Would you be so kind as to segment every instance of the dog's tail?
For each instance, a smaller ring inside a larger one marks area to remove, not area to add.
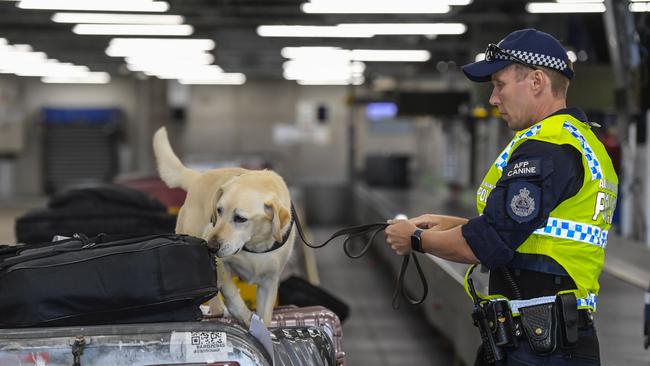
[[[199,176],[200,172],[185,167],[173,151],[169,142],[167,133],[165,127],[160,127],[153,136],[153,148],[156,159],[158,171],[161,178],[169,188],[174,188],[179,187],[188,190],[190,184]]]

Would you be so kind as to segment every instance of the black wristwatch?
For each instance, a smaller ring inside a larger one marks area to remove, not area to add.
[[[422,245],[421,234],[422,234],[424,230],[417,228],[413,233],[411,236],[411,249],[419,252],[423,252]]]

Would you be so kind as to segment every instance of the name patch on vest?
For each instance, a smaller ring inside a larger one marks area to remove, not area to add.
[[[541,166],[540,159],[528,159],[508,164],[503,174],[503,179],[508,179],[526,177],[533,177],[541,175]]]
[[[529,182],[514,182],[508,186],[506,202],[506,210],[509,216],[515,221],[519,223],[523,223],[528,222],[537,217],[540,211],[541,199],[541,189],[534,184]]]

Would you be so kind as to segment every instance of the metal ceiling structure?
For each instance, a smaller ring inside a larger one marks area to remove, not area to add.
[[[366,76],[419,77],[435,77],[440,75],[440,61],[458,65],[473,61],[475,56],[487,43],[497,41],[512,30],[523,27],[535,27],[551,32],[576,47],[590,47],[594,62],[606,59],[602,14],[529,14],[524,10],[528,0],[475,0],[467,6],[453,6],[450,14],[413,14],[306,14],[300,10],[301,0],[170,0],[170,9],[165,13],[185,16],[185,23],[194,26],[194,34],[187,38],[209,38],[217,42],[213,52],[216,64],[228,72],[242,72],[249,78],[281,78],[284,59],[280,54],[280,48],[288,46],[333,46],[345,48],[382,49],[423,49],[431,52],[432,58],[424,63],[371,63],[366,70]],[[51,22],[52,10],[29,10],[17,8],[15,1],[0,1],[0,35],[14,44],[28,43],[37,51],[42,51],[52,58],[89,66],[94,71],[106,71],[114,75],[128,75],[122,59],[106,56],[105,50],[112,36],[78,35],[72,32],[73,25]],[[400,23],[461,22],[467,24],[467,33],[460,35],[441,35],[434,38],[422,36],[377,36],[365,39],[325,38],[269,38],[257,36],[256,29],[259,25],[295,24],[304,25],[331,25],[360,22],[371,23]]]

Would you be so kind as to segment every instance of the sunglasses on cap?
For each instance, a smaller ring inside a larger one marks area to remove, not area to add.
[[[485,53],[485,61],[509,60],[521,64],[534,70],[538,70],[539,69],[535,66],[514,55],[508,51],[501,48],[495,44],[490,43],[487,47]],[[497,55],[500,55],[504,57],[498,57]]]

